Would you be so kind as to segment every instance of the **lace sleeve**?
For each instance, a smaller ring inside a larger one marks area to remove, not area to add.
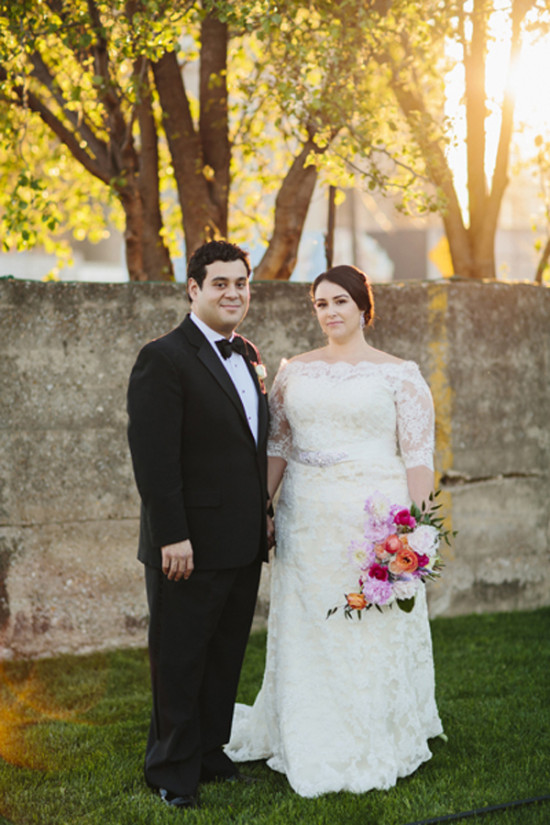
[[[285,368],[288,362],[283,358],[269,395],[270,424],[267,451],[268,456],[279,457],[288,460],[292,447],[292,435],[290,425],[286,417],[284,406],[285,402],[286,376]]]
[[[430,390],[417,365],[411,362],[406,362],[407,369],[396,389],[397,427],[399,447],[404,462],[407,469],[422,465],[433,471],[434,429],[434,413],[433,402]]]

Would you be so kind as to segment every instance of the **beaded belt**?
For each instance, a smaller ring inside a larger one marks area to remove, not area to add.
[[[328,467],[344,461],[349,458],[349,454],[343,451],[337,452],[311,451],[297,450],[292,453],[292,458],[299,463],[311,466],[322,467]]]

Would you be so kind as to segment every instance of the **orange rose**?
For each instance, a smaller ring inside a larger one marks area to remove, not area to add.
[[[402,548],[395,556],[389,564],[389,569],[393,574],[408,573],[414,572],[418,566],[418,558],[415,552],[408,548]]]
[[[367,604],[367,601],[365,597],[362,593],[351,593],[346,595],[347,604],[351,609],[355,609],[360,610],[366,608]]]
[[[379,543],[374,546],[374,552],[378,560],[385,560],[389,558],[389,554],[386,548],[384,543]]]
[[[397,534],[392,534],[385,541],[384,545],[386,552],[393,555],[402,549],[402,546],[400,538]]]

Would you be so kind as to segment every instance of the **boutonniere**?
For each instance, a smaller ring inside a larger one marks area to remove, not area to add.
[[[267,371],[265,365],[262,363],[251,362],[258,379],[262,393],[265,393],[266,391],[264,383],[267,376]]]

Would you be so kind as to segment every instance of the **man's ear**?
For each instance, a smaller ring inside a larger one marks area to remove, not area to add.
[[[190,301],[193,301],[197,294],[200,288],[197,282],[194,278],[190,277],[187,282],[187,293]]]

